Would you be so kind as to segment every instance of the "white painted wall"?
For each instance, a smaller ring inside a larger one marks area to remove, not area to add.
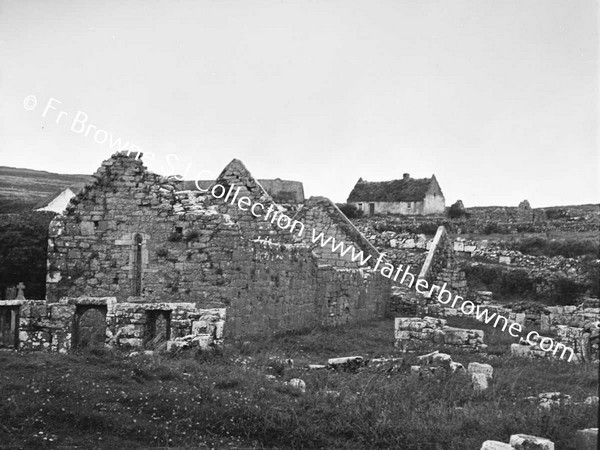
[[[426,196],[424,201],[416,202],[352,202],[352,204],[363,211],[365,215],[369,215],[369,203],[375,203],[375,214],[392,214],[413,215],[442,214],[445,209],[445,198],[439,194],[433,195],[434,194]]]
[[[36,209],[36,211],[52,211],[58,213],[63,213],[67,206],[70,200],[76,195],[70,188],[66,188],[46,206],[41,208]]]

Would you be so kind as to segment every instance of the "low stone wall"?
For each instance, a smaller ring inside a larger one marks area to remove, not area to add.
[[[554,335],[552,339],[564,345],[573,349],[576,360],[594,361],[599,359],[600,329],[600,308],[596,308],[597,300],[591,299],[578,306],[560,306],[548,307],[543,305],[519,303],[512,305],[498,305],[490,304],[485,301],[480,303],[480,309],[488,311],[488,316],[496,315],[488,324],[502,328],[505,321],[496,318],[498,315],[508,319],[509,323],[518,323],[523,327],[530,330],[534,328],[545,334]],[[527,345],[514,343],[512,351],[514,355],[540,356],[552,356],[551,352],[547,353],[537,345]],[[428,311],[442,317],[462,316],[476,318],[473,314],[465,315],[459,308],[447,308],[440,306],[430,305]]]
[[[558,325],[556,328],[557,340],[569,347],[573,348],[578,360],[587,361],[598,361],[600,354],[599,350],[600,344],[600,322],[589,322],[583,327],[571,327],[564,325]]]
[[[392,287],[390,298],[390,314],[407,317],[424,316],[427,310],[427,301],[424,296],[418,293],[414,290],[404,285],[398,285]]]
[[[2,335],[13,334],[16,338],[11,344],[15,347],[25,350],[46,350],[66,353],[71,346],[73,317],[75,312],[75,306],[67,304],[47,304],[45,300],[9,300],[0,302],[0,308],[8,308],[15,312],[16,321],[13,325],[5,324],[9,329],[3,331]]]
[[[554,289],[554,280],[560,276],[565,276],[574,281],[582,283],[586,282],[586,270],[579,258],[567,258],[560,256],[553,257],[528,255],[514,250],[506,250],[498,243],[486,240],[469,240],[457,236],[451,244],[454,251],[459,255],[467,256],[494,263],[526,269],[532,279],[536,280],[536,289],[540,295]],[[388,257],[402,251],[422,251],[431,249],[433,240],[424,234],[420,234],[398,231],[378,231],[377,228],[386,227],[393,229],[400,227],[395,223],[410,223],[414,226],[424,218],[412,218],[407,222],[408,219],[389,218],[376,220],[374,224],[364,219],[355,219],[356,226],[369,240],[375,246],[388,253]],[[437,224],[442,225],[450,231],[455,232],[459,231],[453,222],[439,220]]]
[[[155,329],[151,330],[153,322],[162,315],[168,329],[164,330],[168,341],[198,343],[199,348],[205,348],[222,343],[225,319],[225,308],[199,309],[192,303],[122,303],[116,305],[116,318],[114,326],[115,333],[111,339],[119,345],[129,345],[133,347],[142,347],[148,338],[150,333],[157,335],[156,324],[154,324]]]
[[[536,328],[543,332],[548,332],[554,330],[561,325],[583,328],[587,323],[600,321],[600,308],[597,299],[590,299],[578,306],[571,305],[563,306],[547,306],[538,303],[524,302],[502,305],[492,303],[489,297],[482,296],[476,292],[473,299],[474,303],[489,311],[490,315],[495,313],[523,326]],[[458,308],[441,307],[441,305],[437,308],[430,309],[442,317],[459,316],[473,316],[472,314],[466,315]]]
[[[167,347],[195,345],[202,349],[222,344],[226,312],[225,308],[199,309],[192,303],[140,303],[128,302],[118,303],[114,297],[84,297],[82,298],[67,298],[55,303],[48,303],[44,300],[24,300],[0,301],[0,308],[10,308],[16,315],[18,321],[14,324],[2,324],[10,329],[2,330],[3,334],[15,333],[17,337],[13,346],[22,350],[45,350],[66,353],[76,346],[101,345],[136,347],[142,347],[149,343],[165,342]]]
[[[403,352],[410,351],[428,349],[432,347],[447,346],[467,351],[482,351],[488,347],[483,343],[484,333],[482,330],[473,330],[456,328],[445,325],[447,320],[430,317],[419,318],[417,317],[400,317],[395,319],[395,346],[401,348]]]

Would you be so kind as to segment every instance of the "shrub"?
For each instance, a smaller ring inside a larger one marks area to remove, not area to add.
[[[494,234],[508,234],[509,231],[503,226],[502,226],[496,222],[488,222],[484,227],[482,231],[484,235],[485,234],[487,235]]]
[[[549,220],[564,219],[569,217],[568,211],[564,209],[560,208],[556,208],[554,209],[550,209],[546,210],[546,218]]]
[[[358,209],[355,205],[351,204],[344,203],[342,204],[336,204],[336,205],[345,216],[349,219],[358,218],[363,216],[363,211]]]
[[[418,234],[435,235],[437,231],[438,228],[438,224],[433,222],[426,222],[418,225],[417,227],[413,228],[413,232]]]
[[[171,232],[167,238],[167,240],[170,242],[180,242],[183,238],[182,234],[177,232]]]
[[[501,296],[532,295],[535,293],[535,284],[526,271],[522,269],[508,269],[503,267],[487,265],[481,265],[468,265],[465,269],[465,273],[469,284],[475,286],[481,286]]]
[[[448,210],[448,217],[452,219],[457,219],[466,216],[466,212],[462,203],[463,202],[459,200],[450,206]]]
[[[514,270],[503,271],[501,276],[499,293],[501,294],[510,296],[520,294],[533,293],[535,289],[534,281],[530,277],[526,270],[519,269]]]
[[[537,256],[549,256],[547,257],[561,256],[569,258],[574,258],[587,255],[598,258],[600,248],[597,241],[589,240],[551,240],[541,237],[532,237],[521,240],[510,246],[511,249],[519,251],[522,253]]]
[[[563,305],[571,305],[576,303],[578,298],[587,291],[587,286],[581,283],[579,283],[567,277],[561,276],[554,282],[555,289],[553,289],[551,298],[555,303]]]
[[[183,239],[186,241],[194,241],[198,239],[199,238],[199,234],[198,231],[194,230],[186,230],[183,235]]]
[[[600,262],[589,256],[582,257],[582,270],[586,278],[589,294],[595,297],[600,297]]]
[[[156,252],[157,257],[164,258],[166,258],[168,254],[168,249],[164,247],[161,247],[157,249]]]

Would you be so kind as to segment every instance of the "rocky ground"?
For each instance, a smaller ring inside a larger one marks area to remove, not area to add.
[[[511,338],[500,331],[476,323],[485,333],[488,354],[451,352],[446,356],[420,357],[427,352],[405,353],[394,347],[394,323],[390,319],[332,329],[315,329],[300,333],[231,342],[221,351],[201,354],[189,353],[174,354],[114,352],[103,349],[70,355],[0,352],[0,448],[35,448],[71,446],[114,448],[164,447],[227,448],[359,448],[479,449],[487,439],[508,443],[512,435],[523,433],[549,439],[560,449],[574,449],[576,430],[597,426],[598,410],[593,398],[598,392],[598,365],[507,357]],[[465,327],[464,319],[450,319],[448,324]],[[348,361],[329,359],[347,356],[361,356]],[[493,374],[489,378],[487,367],[480,364],[490,364]],[[463,366],[463,370],[447,370],[451,367]],[[473,378],[473,368],[482,373]]]

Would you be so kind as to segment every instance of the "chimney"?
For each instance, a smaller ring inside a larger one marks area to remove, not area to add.
[[[403,180],[408,180],[410,178],[410,174],[408,173],[404,173],[403,176]]]

